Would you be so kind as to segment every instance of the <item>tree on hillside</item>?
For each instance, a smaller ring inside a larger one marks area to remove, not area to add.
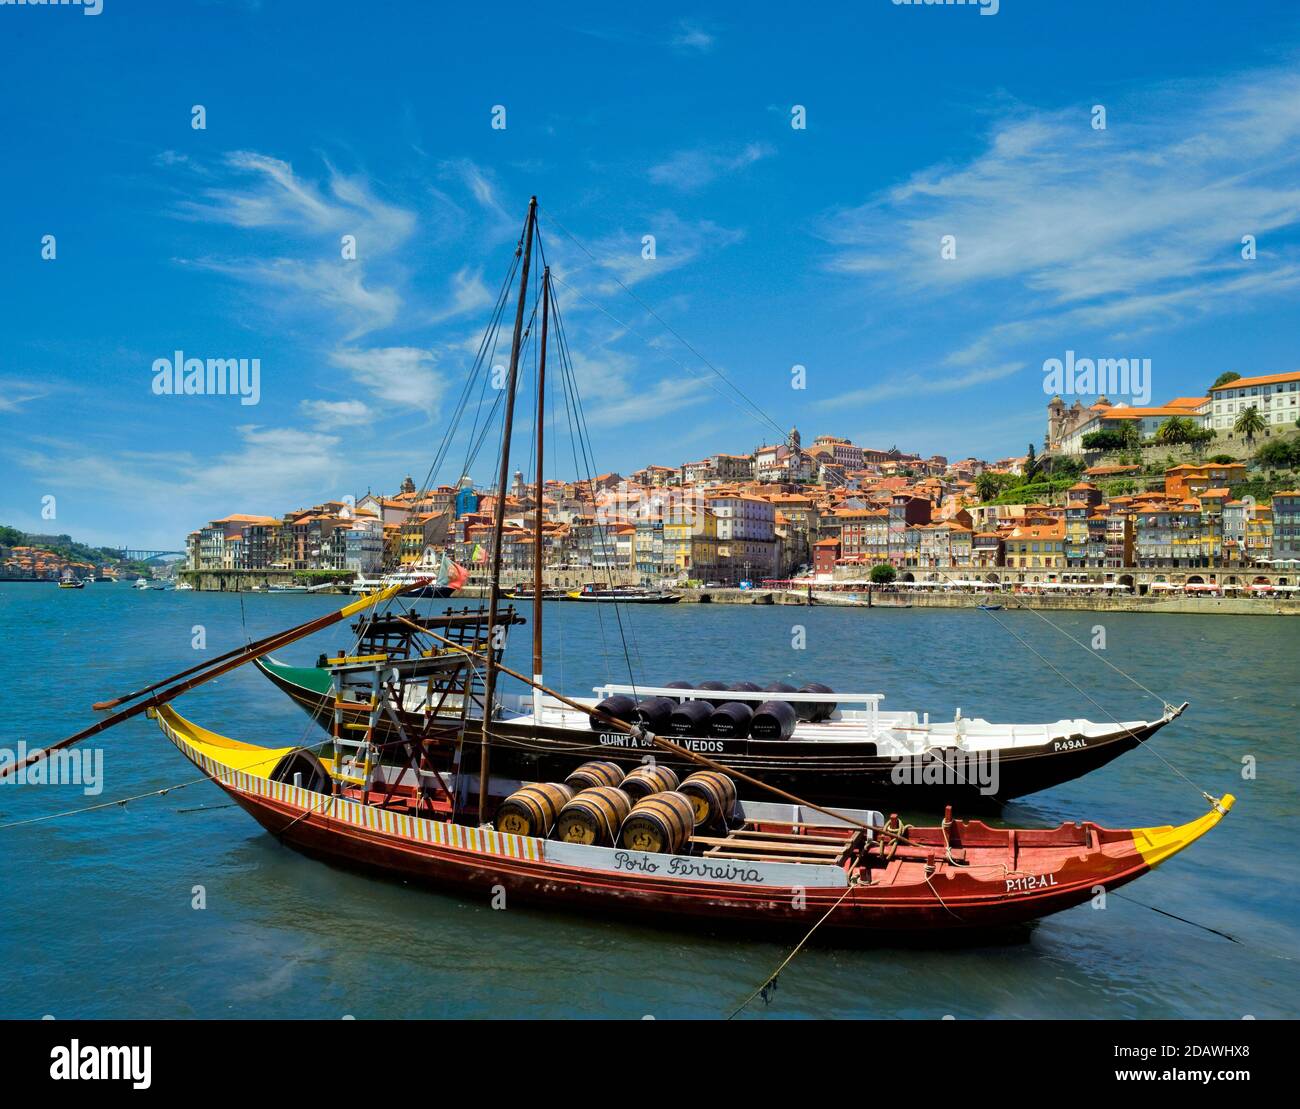
[[[1240,379],[1242,375],[1233,371],[1226,371],[1218,376],[1213,383],[1211,387],[1212,389]]]
[[[975,484],[976,494],[981,502],[987,502],[993,500],[999,493],[1002,486],[997,476],[990,472],[982,472],[976,479]]]
[[[1100,430],[1086,434],[1082,438],[1082,445],[1085,450],[1113,451],[1122,449],[1127,445],[1120,431]]]
[[[1124,420],[1120,422],[1119,434],[1124,448],[1137,448],[1141,442],[1141,435],[1140,428],[1137,422],[1133,420]]]
[[[1234,422],[1233,429],[1235,433],[1244,437],[1248,443],[1252,443],[1255,436],[1266,429],[1266,424],[1255,405],[1251,405],[1240,413]]]
[[[1186,417],[1174,416],[1163,421],[1157,430],[1155,438],[1159,442],[1167,444],[1183,444],[1195,441],[1197,430],[1196,426],[1192,420]]]
[[[1033,443],[1031,441],[1028,445],[1026,457],[1023,467],[1022,474],[1022,483],[1028,483],[1037,472],[1040,466],[1039,460]]]
[[[1276,440],[1263,445],[1254,453],[1254,458],[1260,465],[1272,470],[1284,470],[1300,466],[1300,442],[1287,442]]]

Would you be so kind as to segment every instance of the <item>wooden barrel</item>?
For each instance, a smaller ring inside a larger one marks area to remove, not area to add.
[[[571,798],[562,808],[555,826],[557,838],[565,842],[606,846],[613,844],[618,831],[632,806],[631,798],[620,789],[608,786],[600,786],[584,790]]]
[[[681,853],[694,829],[694,809],[691,799],[679,792],[668,791],[654,794],[639,801],[624,820],[619,833],[619,842],[625,849],[654,853],[677,854]]]
[[[676,789],[679,781],[677,774],[669,767],[658,764],[643,765],[632,771],[622,780],[621,787],[635,802],[643,798],[657,793]]]
[[[505,833],[543,838],[549,835],[563,806],[573,797],[575,790],[569,784],[551,783],[536,783],[525,786],[511,795],[498,806],[495,817],[495,826],[498,831]]]
[[[719,828],[725,826],[735,809],[737,794],[734,782],[727,775],[713,771],[699,771],[688,776],[681,784],[679,792],[690,800],[694,811],[694,822],[696,827],[706,827]]]
[[[595,707],[598,712],[626,722],[631,720],[636,704],[632,697],[616,694],[599,702]],[[587,719],[591,728],[598,731],[608,729],[610,725],[593,714]]]
[[[820,722],[829,718],[837,708],[837,703],[833,701],[814,703],[805,703],[798,706],[799,717],[813,722]],[[811,682],[801,688],[800,692],[834,693],[830,687],[822,683]]]
[[[675,701],[667,697],[655,697],[638,702],[634,711],[633,722],[656,733],[662,733],[668,729],[670,719],[677,706]]]
[[[686,700],[676,707],[670,717],[668,730],[675,735],[700,736],[705,734],[707,723],[712,711],[712,705],[706,700]]]
[[[716,707],[711,714],[706,725],[708,735],[714,737],[743,737],[748,735],[754,712],[750,704],[738,701],[729,701]]]
[[[564,780],[577,791],[601,786],[618,787],[624,776],[624,771],[618,764],[610,761],[591,761],[580,765]]]
[[[781,740],[789,739],[794,733],[798,718],[796,710],[790,703],[783,701],[765,701],[753,713],[748,734],[754,739]]]

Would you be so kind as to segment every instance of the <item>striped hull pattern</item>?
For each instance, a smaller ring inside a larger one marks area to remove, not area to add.
[[[1113,890],[1150,869],[1131,832],[1111,832],[1087,825],[1040,832],[1019,832],[1020,865],[973,863],[966,869],[945,865],[942,848],[933,875],[923,874],[924,863],[895,860],[852,886],[839,868],[810,866],[808,874],[838,870],[837,884],[773,885],[746,880],[746,867],[731,881],[700,881],[607,866],[607,860],[631,854],[606,848],[585,848],[601,865],[577,865],[548,858],[548,848],[561,846],[572,860],[575,846],[410,816],[276,782],[207,756],[160,713],[157,721],[174,744],[269,832],[307,855],[461,894],[489,905],[504,896],[506,901],[645,918],[700,919],[718,926],[742,925],[750,932],[807,930],[829,911],[823,930],[844,933],[906,933],[966,930],[1021,924],[1090,900],[1099,886]],[[969,857],[991,858],[1003,851],[1007,833],[973,822]],[[1061,834],[1078,834],[1087,829],[1088,839],[1067,847]]]

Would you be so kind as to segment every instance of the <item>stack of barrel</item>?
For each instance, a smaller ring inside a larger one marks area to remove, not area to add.
[[[562,842],[603,846],[618,845],[631,850],[673,854],[682,853],[696,829],[725,829],[736,806],[736,788],[729,776],[713,771],[694,772],[682,782],[670,767],[647,763],[627,773],[615,762],[593,761],[578,766],[563,783],[540,783],[522,787],[500,804],[495,818],[498,831],[544,838],[552,835]]]
[[[776,694],[773,698],[756,703],[752,700],[728,700],[725,696],[688,699],[684,696],[674,704],[669,698],[653,698],[657,711],[662,715],[661,702],[668,702],[667,732],[678,735],[728,738],[748,736],[755,739],[784,740],[792,736],[799,721],[820,722],[829,718],[835,710],[835,702],[801,702],[796,705],[779,697],[783,693],[834,693],[830,686],[814,682],[798,688],[783,682],[775,682],[763,687],[750,682],[738,682],[728,685],[718,681],[705,681],[692,686],[684,682],[669,682],[669,687],[686,691],[724,694],[738,691]],[[652,702],[633,703],[630,698],[623,698],[640,722],[642,707]]]

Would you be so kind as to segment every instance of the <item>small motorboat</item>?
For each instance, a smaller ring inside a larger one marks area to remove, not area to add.
[[[676,603],[681,600],[681,596],[667,591],[628,586],[604,586],[588,583],[579,590],[567,593],[568,598],[580,601],[592,602],[652,604],[667,604]]]
[[[58,581],[58,589],[67,589],[72,590],[84,588],[86,583],[82,580],[71,578]]]
[[[143,577],[138,577],[132,587],[139,590],[147,590],[151,587],[149,581]]]

